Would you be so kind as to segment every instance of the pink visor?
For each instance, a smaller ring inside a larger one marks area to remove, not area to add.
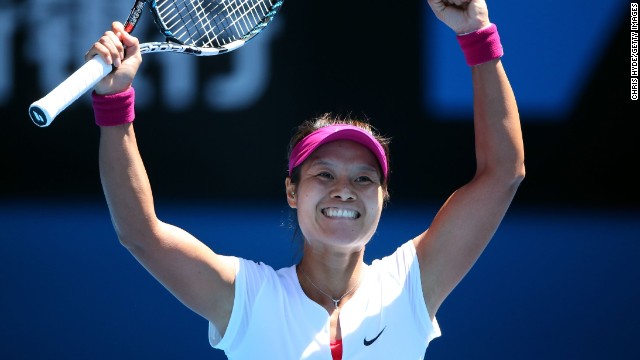
[[[339,140],[347,140],[356,142],[364,146],[372,152],[376,157],[380,165],[384,178],[387,179],[388,167],[385,151],[381,144],[368,132],[356,126],[345,124],[338,124],[320,128],[305,137],[294,146],[289,159],[289,176],[291,176],[293,169],[301,164],[320,146],[327,143]]]

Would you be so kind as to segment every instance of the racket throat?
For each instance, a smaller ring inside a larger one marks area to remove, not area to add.
[[[129,16],[126,21],[124,25],[124,29],[127,33],[131,33],[134,29],[137,23],[144,8],[146,1],[142,0],[137,0],[132,9]]]

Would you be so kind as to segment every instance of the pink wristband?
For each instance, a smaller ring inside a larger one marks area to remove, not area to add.
[[[98,126],[115,126],[133,122],[135,115],[134,108],[135,92],[133,86],[128,89],[119,93],[108,95],[99,95],[93,91],[92,93],[92,97],[95,121]]]
[[[478,65],[503,56],[504,52],[501,44],[499,35],[495,23],[489,26],[467,34],[457,35],[457,39],[464,54],[467,64],[470,66]]]

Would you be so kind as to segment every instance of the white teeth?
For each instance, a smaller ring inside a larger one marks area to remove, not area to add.
[[[326,216],[334,218],[347,218],[354,219],[358,217],[358,213],[356,211],[352,210],[333,208],[328,208],[323,210],[323,212]]]

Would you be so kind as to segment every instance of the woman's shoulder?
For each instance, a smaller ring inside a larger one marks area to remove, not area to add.
[[[412,240],[409,240],[397,247],[393,253],[378,259],[373,260],[370,266],[371,270],[382,275],[390,276],[403,283],[408,273],[413,269],[420,270],[417,263],[416,250]]]
[[[257,261],[244,258],[238,258],[238,274],[250,282],[261,282],[268,281],[281,282],[290,281],[297,278],[295,270],[295,265],[292,265],[280,268],[276,270],[274,267],[261,261]]]

